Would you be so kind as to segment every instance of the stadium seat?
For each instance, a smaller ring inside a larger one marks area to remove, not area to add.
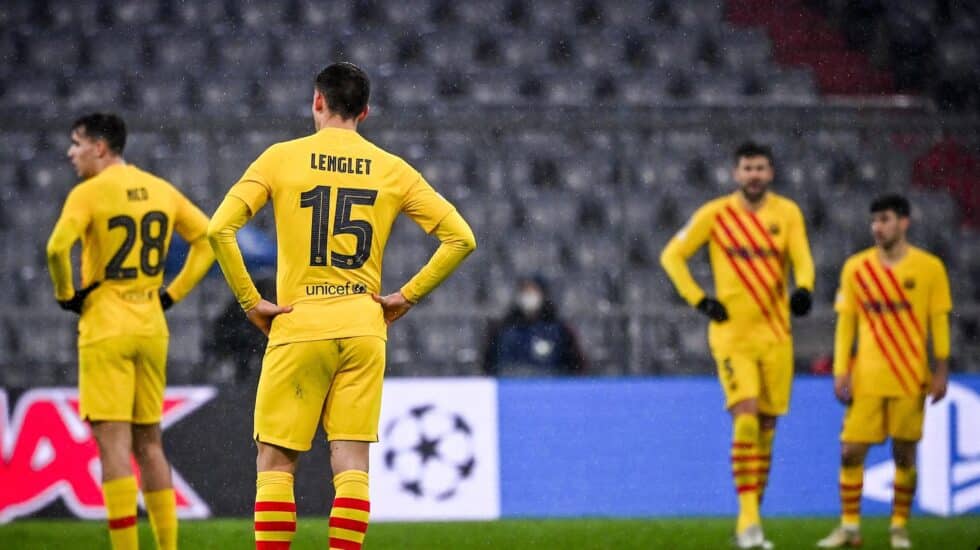
[[[142,35],[121,34],[116,31],[108,30],[85,37],[90,65],[95,71],[104,72],[108,74],[120,72],[120,67],[142,67],[147,57]]]
[[[334,57],[335,41],[339,33],[328,28],[309,31],[305,31],[297,36],[296,29],[290,27],[274,34],[284,71],[296,71],[296,74],[309,74],[307,79],[311,87],[315,74],[325,66]]]
[[[167,29],[147,36],[153,66],[156,71],[167,73],[181,73],[202,74],[208,72],[208,67],[212,65],[209,56],[209,38],[206,34],[199,32],[180,32],[175,34]]]
[[[67,102],[68,108],[75,112],[100,109],[110,111],[119,110],[120,106],[128,102],[127,85],[122,79],[113,77],[91,77],[93,78],[74,79],[69,89],[70,95]]]
[[[397,60],[398,48],[394,37],[387,34],[365,33],[355,33],[357,34],[346,35],[339,38],[335,52],[335,61],[348,61],[360,66],[370,68],[374,67],[379,68],[393,63]]]
[[[135,104],[141,109],[146,110],[151,113],[167,113],[171,115],[184,115],[190,111],[190,99],[187,79],[176,75],[172,77],[136,79],[133,83]]]
[[[349,26],[352,20],[352,2],[323,2],[319,0],[297,0],[297,13],[299,22],[306,27],[322,31],[332,32],[336,29]]]
[[[196,98],[198,102],[194,106],[197,110],[208,113],[238,116],[246,116],[251,113],[255,102],[255,81],[248,79],[233,78],[214,80],[203,77],[198,84],[198,92]]]
[[[107,5],[111,20],[114,25],[145,25],[154,23],[160,19],[161,13],[160,0],[125,0],[107,3]]]
[[[239,8],[241,20],[247,28],[264,30],[272,26],[283,24],[291,24],[295,22],[294,18],[295,14],[292,0],[265,0],[258,2],[243,2]]]
[[[206,29],[218,24],[232,24],[238,21],[237,13],[233,10],[226,10],[228,4],[224,2],[170,2],[169,6],[179,26],[183,28],[196,28]]]
[[[265,112],[275,115],[309,116],[314,90],[313,75],[301,78],[295,77],[269,76],[271,77],[259,77],[257,84],[259,95],[256,99],[259,103],[259,108]]]
[[[246,35],[229,29],[220,29],[212,34],[212,44],[217,50],[219,63],[228,73],[237,75],[248,74],[259,71],[267,71],[272,64],[272,47],[269,42],[269,35],[259,31],[250,31]],[[238,69],[244,65],[245,70]]]
[[[71,31],[64,31],[56,33],[48,33],[38,32],[24,33],[21,37],[22,49],[25,53],[27,66],[33,68],[48,68],[63,67],[67,69],[76,67],[80,64],[82,50],[82,40],[79,35]]]

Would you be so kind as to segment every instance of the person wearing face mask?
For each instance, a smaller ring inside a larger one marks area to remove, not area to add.
[[[776,420],[788,411],[793,369],[793,353],[790,317],[806,315],[811,307],[815,270],[807,239],[803,215],[795,202],[768,190],[774,178],[773,156],[769,147],[747,141],[735,149],[733,177],[739,188],[732,194],[710,201],[701,207],[667,245],[661,256],[661,264],[680,294],[693,307],[709,318],[708,340],[733,422],[731,456],[732,474],[740,505],[735,540],[737,548],[771,548],[762,531],[759,507],[768,478]],[[716,295],[708,295],[694,279],[687,266],[688,259],[704,245],[708,245]],[[789,292],[790,266],[795,277],[796,290]]]
[[[566,323],[559,318],[554,304],[549,297],[547,283],[540,277],[527,277],[518,282],[513,306],[509,313],[490,330],[485,350],[483,370],[485,374],[493,376],[551,376],[583,374],[587,369],[587,362],[581,350],[574,332]]]

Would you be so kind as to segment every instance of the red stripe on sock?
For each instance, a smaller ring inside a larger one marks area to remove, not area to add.
[[[845,513],[851,514],[855,514],[860,513],[860,506],[854,506],[850,507],[843,507],[842,510]]]
[[[755,443],[732,442],[732,447],[735,448],[751,448],[755,445],[753,444]]]
[[[290,541],[256,541],[256,550],[290,550]]]
[[[860,495],[853,497],[842,497],[841,499],[843,503],[846,503],[850,504],[855,503],[860,503],[860,502],[862,498]]]
[[[360,521],[347,518],[337,517],[331,517],[329,520],[329,527],[334,527],[365,533],[368,526],[367,522]]]
[[[293,532],[295,532],[296,526],[296,521],[255,521],[255,531]]]
[[[863,483],[855,484],[847,484],[841,483],[839,487],[843,490],[859,490],[863,488]]]
[[[256,502],[254,510],[256,512],[296,512],[296,504],[292,502],[264,501]]]
[[[333,507],[338,508],[347,508],[366,512],[370,512],[370,502],[366,500],[354,498],[334,498]]]
[[[744,456],[731,456],[731,462],[741,462],[753,460],[758,460],[762,457],[755,455],[748,455]]]
[[[914,494],[914,488],[908,488],[900,486],[894,486],[894,491],[900,493],[910,495]]]
[[[358,542],[334,537],[329,537],[329,546],[331,549],[346,550],[361,550],[362,544]]]
[[[736,491],[740,494],[746,492],[755,491],[759,490],[757,485],[740,485],[736,487]]]
[[[108,525],[110,530],[116,530],[123,529],[135,526],[137,522],[137,518],[134,514],[133,516],[129,516],[118,518],[108,520]]]

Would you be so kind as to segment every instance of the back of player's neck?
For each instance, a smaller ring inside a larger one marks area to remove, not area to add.
[[[96,174],[96,175],[100,174],[109,168],[116,166],[122,166],[126,164],[125,159],[121,156],[114,156],[109,158],[102,162]]]

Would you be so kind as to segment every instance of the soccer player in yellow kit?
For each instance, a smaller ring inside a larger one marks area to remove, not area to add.
[[[126,139],[125,123],[116,115],[96,113],[79,118],[73,125],[68,155],[82,181],[70,192],[47,245],[47,259],[57,301],[64,308],[80,315],[78,337],[80,414],[89,423],[98,445],[111,544],[115,550],[137,549],[137,484],[130,463],[133,454],[140,468],[143,496],[159,549],[170,550],[177,548],[176,503],[171,481],[170,467],[163,451],[160,424],[165,383],[168,331],[163,311],[186,296],[210,268],[214,259],[206,238],[208,218],[170,183],[125,162],[122,155]],[[190,252],[181,271],[166,289],[162,289],[164,263],[174,230],[190,243]],[[82,240],[81,290],[74,289],[70,250],[78,239]]]
[[[733,176],[739,187],[735,193],[711,201],[702,206],[666,246],[661,255],[661,264],[685,301],[710,318],[708,340],[733,421],[731,460],[733,476],[740,506],[735,541],[740,549],[771,545],[762,533],[759,505],[767,482],[776,420],[788,410],[793,368],[793,356],[789,314],[804,315],[809,312],[815,275],[802,214],[794,202],[768,190],[775,173],[770,148],[749,142],[736,148]],[[709,296],[691,276],[686,260],[707,243],[717,299]],[[797,289],[788,297],[788,269],[792,263]]]
[[[335,495],[329,522],[329,547],[342,550],[361,549],[368,525],[370,506],[368,483],[369,443],[377,441],[385,352],[386,328],[444,280],[476,247],[474,234],[458,212],[404,161],[360,137],[356,126],[367,116],[370,85],[365,72],[350,63],[336,63],[325,68],[315,79],[312,113],[317,131],[314,135],[272,145],[251,165],[214,214],[207,234],[226,277],[249,320],[269,336],[258,387],[254,421],[254,438],[258,445],[255,531],[256,549],[288,549],[295,531],[294,474],[299,454],[309,449],[318,424],[323,424],[329,443]],[[442,242],[426,266],[394,294],[380,296],[382,255],[393,224],[402,212]],[[273,205],[278,245],[277,299],[279,306],[261,298],[246,270],[234,234],[271,199]]]
[[[891,547],[910,548],[911,544],[906,526],[916,486],[916,446],[922,435],[925,396],[929,395],[934,403],[945,397],[948,377],[948,358],[950,350],[949,316],[952,306],[949,284],[944,263],[938,258],[906,241],[910,209],[907,199],[899,195],[884,195],[871,203],[871,230],[876,246],[851,256],[843,267],[835,307],[838,314],[834,357],[835,395],[847,406],[841,436],[842,448],[839,482],[842,513],[841,524],[827,537],[818,543],[818,547],[835,548],[862,545],[859,527],[864,461],[869,447],[891,438],[895,467],[893,506],[891,521]],[[931,336],[935,371],[930,373],[926,342]],[[855,332],[857,336],[856,354],[853,355]]]

